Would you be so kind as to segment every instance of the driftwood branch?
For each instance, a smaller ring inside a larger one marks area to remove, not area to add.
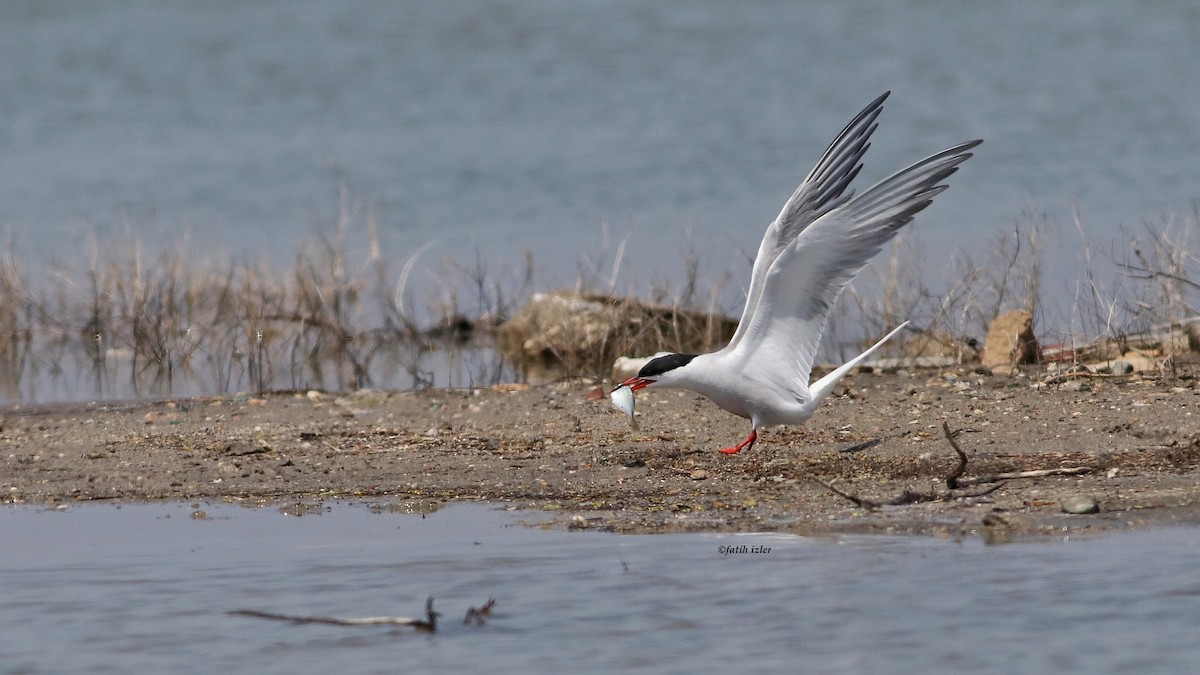
[[[228,612],[232,615],[247,616],[257,618],[277,620],[300,624],[318,623],[322,624],[348,626],[375,625],[410,625],[420,629],[432,631],[436,630],[436,621],[425,620],[407,617],[393,616],[342,618],[319,616],[290,615],[250,609],[241,609]]]
[[[1037,478],[1060,475],[1065,476],[1083,475],[1092,472],[1092,467],[1066,467],[1050,469],[1033,470],[983,475],[978,477],[965,479],[959,482],[959,486],[966,486],[1000,482],[1017,479]]]
[[[387,625],[413,626],[418,631],[436,632],[437,628],[437,620],[440,614],[433,609],[433,597],[428,597],[425,608],[427,616],[423,619],[395,616],[387,616],[342,618],[319,616],[292,615],[249,609],[233,610],[228,614],[289,622],[299,624],[320,624],[346,626]],[[484,617],[489,615],[495,603],[495,599],[490,599],[479,609],[473,607],[468,610],[464,623],[469,623],[473,620],[480,624],[484,623]]]
[[[895,506],[969,498],[975,498],[987,495],[999,489],[1003,484],[997,484],[977,492],[967,493],[957,493],[952,490],[944,492],[920,492],[909,490],[905,490],[895,497],[882,501],[877,501],[843,491],[832,484],[812,477],[813,481],[829,490],[835,494],[850,501],[859,507],[874,511],[884,506]]]
[[[1016,479],[1037,478],[1059,475],[1080,475],[1092,472],[1091,467],[1070,467],[989,474],[963,479],[969,461],[967,456],[958,443],[956,438],[962,430],[952,431],[947,423],[943,422],[942,426],[945,437],[958,457],[958,464],[944,479],[948,489],[944,492],[937,491],[926,493],[906,490],[894,498],[883,501],[876,501],[843,491],[832,484],[812,477],[812,480],[830,491],[862,508],[875,511],[883,506],[893,506],[968,498],[977,498],[998,490],[1007,481]],[[962,488],[990,483],[996,484],[983,490],[971,493],[959,492]]]
[[[471,607],[469,608],[463,621],[464,625],[474,622],[480,625],[485,624],[485,618],[490,615],[492,609],[496,602],[494,598],[489,598],[487,602],[479,608]]]
[[[959,480],[965,471],[968,461],[967,457],[955,440],[959,432],[951,432],[947,422],[943,422],[943,430],[948,442],[961,459],[959,465],[946,480],[948,488],[953,489],[974,485],[993,483],[1016,479],[1031,478],[1038,478],[1057,475],[1080,475],[1089,473],[1093,470],[1089,467],[1063,467],[1059,468],[997,473]]]

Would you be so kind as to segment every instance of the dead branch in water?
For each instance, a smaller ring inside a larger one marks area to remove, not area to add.
[[[316,616],[289,615],[257,610],[243,609],[230,611],[229,614],[282,621],[300,624],[310,624],[314,623],[330,625],[349,626],[378,625],[395,625],[412,626],[419,631],[435,632],[437,628],[437,620],[440,614],[433,609],[433,596],[427,599],[425,608],[426,619],[394,616],[343,618]],[[481,609],[469,608],[467,615],[468,619],[476,616],[478,623],[483,624],[482,617],[488,615],[495,603],[495,599],[490,599]],[[467,619],[463,623],[470,623]]]
[[[485,624],[485,617],[490,616],[491,611],[496,602],[494,598],[489,598],[487,602],[479,608],[471,607],[469,608],[463,621],[464,624],[469,624],[473,621],[480,625]]]
[[[948,489],[944,491],[934,491],[927,493],[906,490],[894,498],[883,501],[876,501],[846,492],[829,483],[816,478],[811,479],[830,491],[862,508],[875,511],[884,506],[893,506],[981,497],[991,493],[1003,486],[1004,482],[1015,479],[1036,478],[1059,475],[1080,475],[1092,472],[1091,467],[1068,467],[990,474],[963,479],[968,463],[968,457],[956,441],[956,437],[963,429],[952,431],[947,423],[943,422],[942,426],[945,437],[958,457],[958,464],[944,479]],[[996,484],[981,491],[969,493],[959,492],[962,488],[990,483]]]

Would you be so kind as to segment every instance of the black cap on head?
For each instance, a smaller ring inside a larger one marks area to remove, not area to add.
[[[669,354],[667,355],[655,358],[642,367],[638,374],[639,378],[652,378],[674,369],[684,366],[694,359],[696,355],[692,354]]]

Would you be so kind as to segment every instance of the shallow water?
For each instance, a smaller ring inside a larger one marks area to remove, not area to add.
[[[1191,672],[1200,655],[1193,631],[1200,620],[1195,560],[1200,551],[1200,529],[1171,529],[1114,535],[1093,540],[985,546],[980,541],[858,536],[821,539],[769,534],[632,536],[526,528],[515,523],[540,520],[539,514],[505,512],[478,505],[453,506],[421,517],[341,504],[296,518],[270,508],[203,505],[207,519],[194,520],[189,505],[76,506],[60,510],[13,508],[0,512],[4,554],[0,558],[0,671],[17,673],[232,672],[658,672],[951,672]],[[437,634],[418,634],[408,629],[291,624],[228,614],[237,608],[324,616],[419,615],[429,594],[444,615]],[[490,597],[498,599],[495,613],[484,626],[464,626],[461,616]]]

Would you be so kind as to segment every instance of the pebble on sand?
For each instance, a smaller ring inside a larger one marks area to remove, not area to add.
[[[1075,496],[1066,498],[1062,503],[1062,511],[1071,514],[1093,514],[1099,512],[1099,503],[1095,498],[1088,496]]]

